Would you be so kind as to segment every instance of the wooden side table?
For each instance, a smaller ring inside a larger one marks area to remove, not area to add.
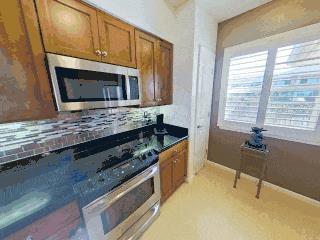
[[[259,178],[259,182],[257,186],[257,189],[256,198],[259,198],[262,184],[262,182],[266,174],[267,166],[267,162],[269,154],[269,151],[266,145],[265,145],[263,149],[256,149],[252,148],[245,144],[242,144],[240,148],[241,151],[240,164],[235,176],[234,182],[234,186],[232,187],[236,188],[237,182],[237,180],[241,178],[240,177],[241,172],[248,172],[252,173]]]

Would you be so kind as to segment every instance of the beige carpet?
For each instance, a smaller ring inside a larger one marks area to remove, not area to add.
[[[246,179],[242,178],[239,182],[237,189],[232,189],[234,174],[210,165],[202,169],[198,175],[194,177],[192,183],[184,184],[164,204],[161,209],[161,215],[143,235],[141,240],[215,240],[271,240],[320,240],[320,207],[306,203],[285,194],[264,186],[262,188],[261,196],[259,200],[255,199],[256,184]]]

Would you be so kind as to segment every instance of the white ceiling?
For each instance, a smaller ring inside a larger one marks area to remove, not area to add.
[[[174,9],[178,8],[186,2],[189,0],[164,0],[170,4],[168,5],[171,5]]]
[[[214,16],[217,21],[220,22],[233,17],[257,7],[271,1],[272,0],[196,0],[196,1],[201,7]],[[173,8],[177,8],[181,6],[186,2],[189,0],[166,0]]]

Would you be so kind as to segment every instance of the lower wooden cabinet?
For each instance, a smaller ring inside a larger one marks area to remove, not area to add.
[[[6,238],[5,240],[12,240],[35,239],[33,240],[41,239],[64,240],[69,238],[77,229],[81,228],[81,224],[82,224],[80,216],[80,210],[76,201],[74,201],[40,219],[23,228],[22,229]]]
[[[180,143],[165,151],[160,154],[160,170],[161,192],[161,203],[163,203],[167,198],[171,196],[178,187],[185,181],[187,165],[188,151],[188,141],[184,141]]]

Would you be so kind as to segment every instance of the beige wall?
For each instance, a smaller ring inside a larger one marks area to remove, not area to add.
[[[233,132],[220,129],[217,127],[217,123],[222,65],[224,48],[246,42],[262,38],[320,22],[320,0],[273,0],[273,1],[250,11],[219,24],[218,30],[217,57],[213,98],[208,158],[210,160],[235,169],[239,163],[239,146],[244,140],[248,138],[247,134]],[[315,146],[304,144],[269,138],[267,141],[271,150],[271,156],[268,165],[267,181],[280,186],[320,201],[320,146]]]

